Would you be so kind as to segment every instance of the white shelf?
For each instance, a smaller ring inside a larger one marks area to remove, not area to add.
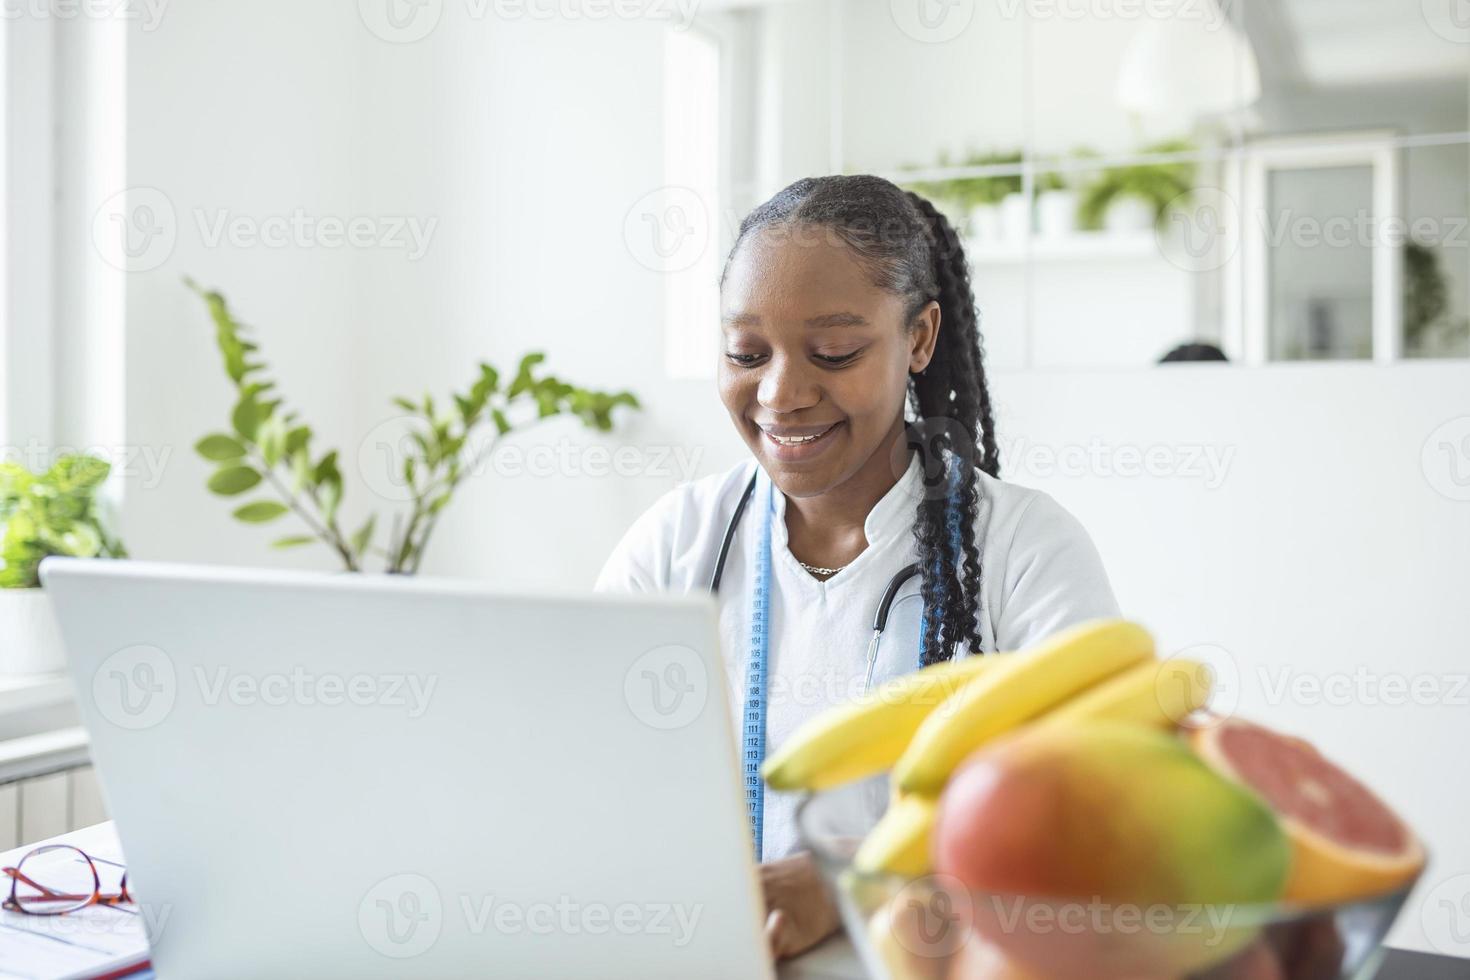
[[[64,771],[86,765],[89,760],[88,739],[85,730],[77,726],[64,729],[0,741],[0,785],[45,774]]]
[[[1153,230],[1125,232],[1080,232],[1065,236],[1034,236],[1028,241],[999,241],[968,238],[965,242],[966,254],[974,265],[1004,265],[1028,262],[1089,262],[1115,260],[1152,260],[1166,261]]]
[[[59,673],[32,675],[0,675],[0,715],[26,711],[70,703],[73,698],[72,682],[66,674]]]

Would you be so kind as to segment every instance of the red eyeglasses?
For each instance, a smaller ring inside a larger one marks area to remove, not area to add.
[[[116,892],[103,892],[98,864],[119,869],[123,866],[115,862],[93,857],[70,845],[55,844],[39,847],[25,854],[15,867],[6,867],[0,870],[11,879],[10,895],[3,905],[5,909],[32,915],[58,915],[76,911],[94,905],[104,905],[133,915],[133,910],[119,906],[134,902],[127,889],[127,875],[124,869]]]

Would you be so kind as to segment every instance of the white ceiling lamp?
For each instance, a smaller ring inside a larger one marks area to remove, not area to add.
[[[1125,49],[1116,86],[1116,97],[1122,108],[1142,114],[1186,113],[1194,117],[1241,110],[1255,103],[1261,95],[1259,68],[1251,42],[1224,15],[1214,0],[1174,3],[1172,15],[1146,19]]]

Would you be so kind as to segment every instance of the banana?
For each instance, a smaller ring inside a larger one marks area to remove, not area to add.
[[[931,869],[930,845],[938,807],[936,799],[919,795],[906,795],[896,799],[879,822],[863,841],[854,858],[853,867],[860,872],[893,874],[909,877],[927,875]]]
[[[1177,727],[1187,715],[1204,706],[1210,694],[1211,680],[1208,669],[1197,661],[1174,659],[1160,662],[1150,660],[1128,669],[1044,715],[1040,720],[1045,723],[1066,723],[1084,721],[1118,721],[1165,729]]]
[[[764,763],[762,772],[768,785],[777,790],[823,790],[891,769],[926,716],[966,684],[983,675],[1001,658],[973,656],[930,666],[889,681],[857,701],[828,710],[804,723]]]
[[[955,768],[980,745],[1070,699],[1099,682],[1155,655],[1152,637],[1139,625],[1120,620],[1099,620],[1078,625],[1053,636],[1037,647],[999,658],[995,667],[961,688],[923,721],[894,767],[893,780],[901,792],[937,797]]]

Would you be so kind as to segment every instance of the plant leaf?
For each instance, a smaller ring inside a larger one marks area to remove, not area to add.
[[[248,523],[264,523],[275,520],[289,512],[289,508],[280,502],[269,500],[263,500],[246,504],[236,509],[232,514],[236,519]]]
[[[274,467],[282,460],[286,447],[287,433],[285,425],[279,417],[273,416],[263,421],[258,430],[259,447],[267,467]]]
[[[194,447],[197,453],[205,459],[217,462],[222,462],[237,459],[246,455],[246,447],[238,440],[228,435],[222,434],[211,434],[198,441]]]
[[[371,541],[376,521],[376,513],[369,516],[365,524],[351,537],[351,544],[354,552],[361,554],[367,549]]]
[[[272,547],[278,549],[287,549],[312,544],[317,540],[313,537],[308,535],[302,535],[300,536],[291,536],[278,539],[272,543]]]
[[[306,425],[291,428],[286,437],[284,453],[287,457],[293,457],[298,451],[308,448],[312,435],[312,430]]]
[[[231,421],[234,429],[247,443],[255,440],[259,425],[264,416],[261,406],[254,398],[253,394],[246,394],[241,397],[232,412]]]
[[[208,488],[217,495],[228,496],[238,495],[252,489],[262,481],[262,476],[254,468],[244,465],[234,465],[224,467],[211,476],[208,482]]]

